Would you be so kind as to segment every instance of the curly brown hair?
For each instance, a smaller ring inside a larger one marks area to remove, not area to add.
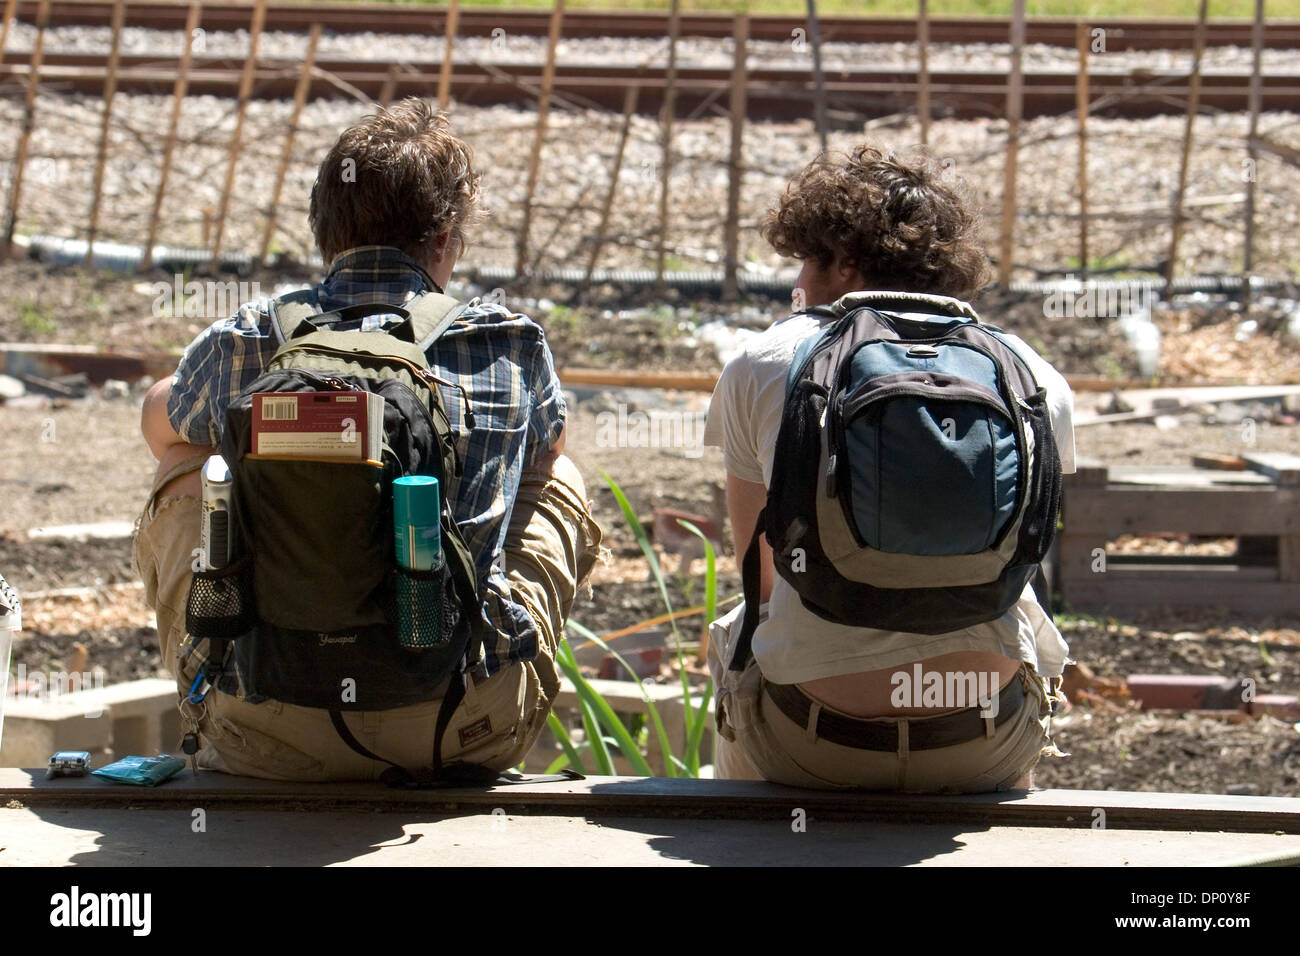
[[[966,185],[947,172],[929,153],[919,148],[910,163],[865,144],[848,154],[821,154],[791,181],[777,207],[765,214],[761,234],[781,256],[815,260],[823,269],[835,264],[854,267],[873,289],[941,294],[965,299],[971,297],[992,278],[988,260],[977,235],[980,222]]]
[[[480,196],[479,176],[473,169],[472,148],[452,134],[446,115],[421,99],[409,97],[389,108],[380,108],[343,132],[321,164],[310,196],[309,219],[318,247],[327,264],[346,249],[364,245],[393,246],[423,262],[431,253],[438,235],[450,229],[450,238],[463,252],[466,227],[474,221]]]

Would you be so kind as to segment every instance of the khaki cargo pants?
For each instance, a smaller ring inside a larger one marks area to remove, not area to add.
[[[550,472],[524,471],[505,543],[505,566],[513,598],[528,610],[538,629],[539,647],[535,661],[514,663],[488,678],[472,682],[444,737],[442,756],[504,771],[520,763],[537,740],[559,688],[555,659],[557,644],[577,591],[586,581],[600,550],[601,531],[589,512],[582,475],[568,458],[560,455]],[[201,468],[204,456],[182,462],[157,479],[135,529],[135,559],[149,605],[155,609],[163,659],[177,676],[183,727],[197,726],[201,743],[198,766],[247,776],[296,781],[376,780],[389,765],[363,757],[347,746],[333,727],[327,711],[266,700],[255,703],[211,689],[200,706],[182,702],[199,670],[189,655],[190,639],[184,628],[193,552],[200,538],[200,500],[190,496],[157,497],[159,490],[175,477]],[[439,700],[390,710],[344,714],[349,729],[361,744],[378,755],[408,768],[429,767]]]

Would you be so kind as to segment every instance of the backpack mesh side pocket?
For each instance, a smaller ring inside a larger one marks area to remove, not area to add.
[[[235,639],[249,632],[256,623],[256,610],[252,582],[252,556],[248,555],[225,568],[193,573],[186,609],[186,630],[196,639]]]
[[[404,647],[417,651],[433,647],[440,647],[450,642],[460,622],[453,578],[449,567],[445,562],[441,567],[431,570],[414,570],[397,566],[391,613],[398,626],[398,642]]]

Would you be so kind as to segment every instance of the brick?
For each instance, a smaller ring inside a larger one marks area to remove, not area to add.
[[[1300,720],[1300,700],[1295,696],[1275,694],[1257,695],[1255,701],[1247,703],[1247,711],[1254,716],[1260,716],[1267,714],[1276,718],[1289,721]]]
[[[1126,680],[1132,698],[1141,702],[1144,709],[1207,710],[1233,710],[1241,707],[1243,686],[1238,678],[1225,678],[1221,675],[1133,675]]]

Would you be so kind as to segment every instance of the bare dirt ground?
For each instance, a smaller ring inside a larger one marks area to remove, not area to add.
[[[153,464],[138,436],[139,395],[106,400],[95,389],[87,399],[34,401],[29,407],[0,406],[0,571],[28,597],[13,662],[29,669],[67,667],[80,645],[111,682],[164,673],[150,611],[143,605],[127,539],[76,541],[28,539],[28,530],[62,523],[133,520],[147,491]],[[1056,743],[1071,757],[1044,761],[1035,778],[1040,786],[1300,795],[1300,734],[1292,725],[1268,718],[1234,724],[1201,716],[1141,712],[1131,700],[1080,702],[1056,721]],[[640,515],[667,505],[724,522],[719,507],[723,468],[716,448],[610,446],[599,416],[622,401],[628,410],[671,410],[701,424],[708,396],[681,392],[597,394],[581,389],[570,404],[569,451],[584,475],[615,562],[597,572],[593,597],[579,599],[572,618],[603,634],[662,613],[663,603],[599,469],[619,483]],[[1072,613],[1058,617],[1074,656],[1103,678],[1153,672],[1250,676],[1261,693],[1300,691],[1300,615],[1271,621],[1222,612],[1190,613],[1154,612],[1131,620],[1097,619]],[[552,308],[543,319],[560,366],[717,370],[718,358],[694,333],[721,305],[682,302],[658,311],[627,300],[578,310]],[[127,280],[14,262],[0,268],[18,294],[66,305],[46,339],[127,346],[146,326],[154,348],[183,345],[202,323],[147,318],[148,297]],[[1142,423],[1077,429],[1078,453],[1114,463],[1186,464],[1191,452],[1241,453],[1244,436],[1235,419],[1207,424],[1205,416],[1185,414],[1174,428]],[[1132,357],[1105,322],[1048,323],[1039,304],[995,302],[982,308],[1022,334],[1068,372],[1132,374]],[[1234,315],[1182,320],[1207,342],[1204,353],[1219,357],[1219,381],[1248,382],[1258,373],[1250,354],[1276,362],[1293,381],[1300,367],[1294,343],[1275,330],[1238,343]],[[680,574],[676,557],[666,558],[674,607],[687,609],[703,601],[702,560]],[[1300,453],[1300,426],[1261,416],[1253,437],[1257,449]],[[38,338],[13,306],[0,310],[0,336]],[[735,560],[726,552],[719,560],[719,596],[725,599],[740,592]],[[745,307],[756,329],[782,309],[778,304],[757,301]],[[1189,350],[1166,342],[1165,362],[1188,361]],[[75,308],[87,288],[102,302],[88,314]],[[683,620],[683,637],[696,640],[700,617]],[[97,590],[60,595],[51,590],[88,586]],[[1078,395],[1080,408],[1096,403],[1096,396]],[[1214,550],[1224,542],[1195,542],[1191,546]],[[1167,547],[1144,538],[1132,547]]]

